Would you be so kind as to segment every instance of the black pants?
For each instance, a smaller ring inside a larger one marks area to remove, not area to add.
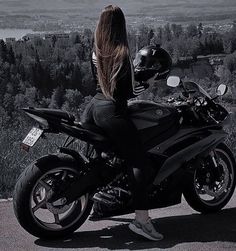
[[[102,128],[110,138],[115,145],[119,155],[127,161],[128,165],[128,171],[130,180],[132,185],[132,190],[135,210],[143,210],[148,209],[148,204],[146,188],[151,179],[153,172],[152,164],[150,162],[146,157],[145,152],[138,136],[137,129],[127,115],[127,103],[119,104],[111,100],[106,99],[103,95],[99,93],[93,98],[86,108],[84,113],[82,117],[82,121],[88,123],[93,123]]]

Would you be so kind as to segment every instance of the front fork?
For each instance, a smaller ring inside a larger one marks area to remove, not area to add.
[[[219,161],[216,155],[215,151],[211,151],[209,155],[210,155],[212,162],[213,166],[216,168],[217,168],[219,164],[218,161]]]
[[[209,159],[210,163],[209,163],[212,168],[212,172],[214,175],[214,179],[220,181],[222,177],[222,166],[220,164],[219,159],[215,151],[214,150],[209,153]],[[211,175],[209,174],[211,173],[207,173],[207,176]],[[211,177],[206,177],[209,178]]]

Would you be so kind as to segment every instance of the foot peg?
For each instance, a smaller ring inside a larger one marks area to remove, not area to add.
[[[124,204],[131,199],[131,192],[125,190],[119,187],[109,187],[102,191],[96,193],[93,197],[93,201],[97,202],[106,206],[113,207],[118,207]]]

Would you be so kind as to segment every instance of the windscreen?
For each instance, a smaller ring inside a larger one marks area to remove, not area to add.
[[[211,98],[210,96],[201,86],[194,82],[190,81],[188,82],[184,82],[184,86],[188,91],[195,90],[197,94],[202,94],[202,95],[207,97],[210,98]]]

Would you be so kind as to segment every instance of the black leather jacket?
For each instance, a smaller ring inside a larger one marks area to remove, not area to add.
[[[124,65],[128,65],[130,67],[125,71],[127,72],[126,76],[119,80],[118,80],[115,91],[114,90],[113,98],[118,102],[122,102],[126,101],[131,98],[133,98],[139,95],[149,87],[150,86],[146,83],[140,83],[136,81],[135,80],[135,76],[134,74],[131,60],[127,59],[128,60],[129,60],[128,64],[125,63]],[[96,56],[94,51],[92,54],[91,65],[94,78],[94,79],[97,85],[97,91],[98,93],[102,93],[102,91],[98,82],[97,75],[97,60]]]

